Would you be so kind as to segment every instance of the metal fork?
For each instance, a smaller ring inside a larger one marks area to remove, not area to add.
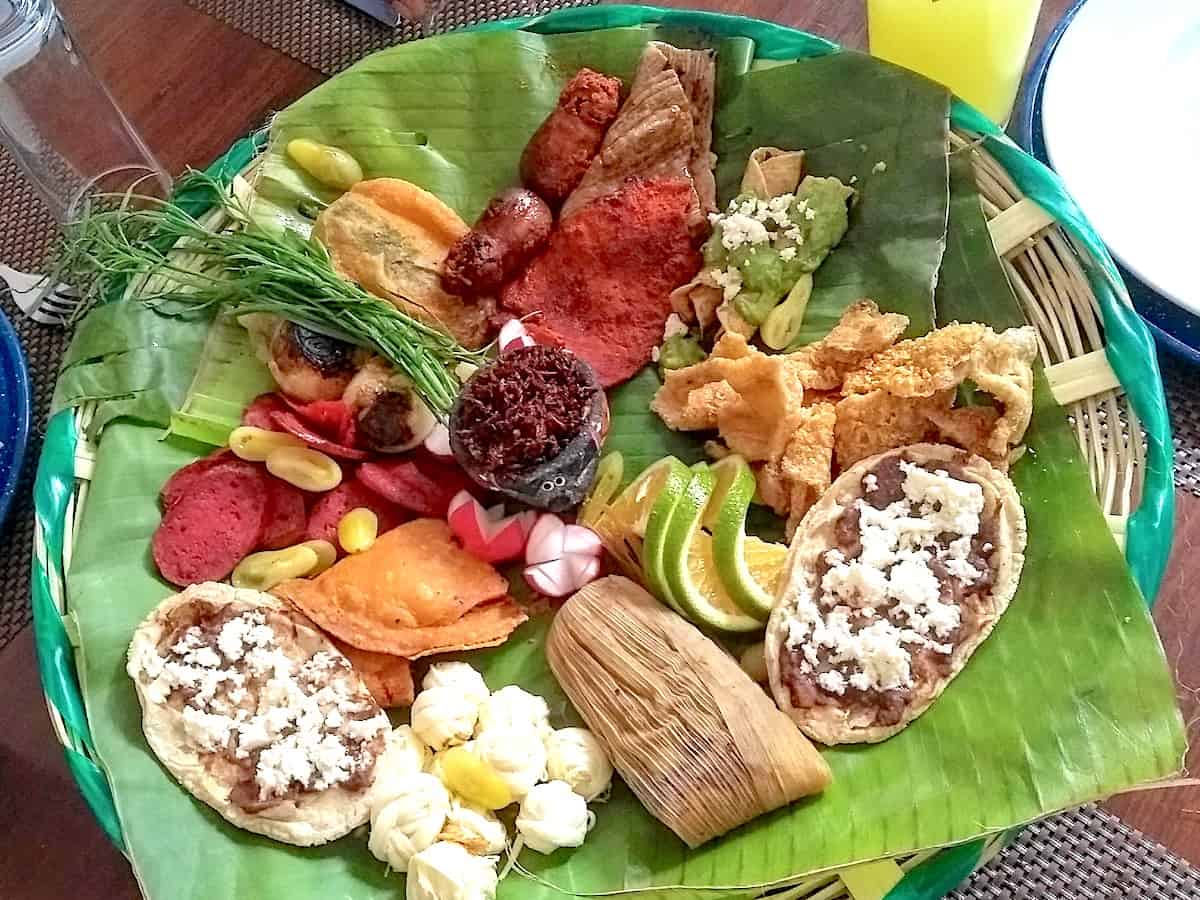
[[[15,303],[27,317],[42,324],[62,326],[68,324],[83,299],[78,291],[66,284],[50,285],[44,275],[22,272],[0,263],[0,279],[6,282]]]

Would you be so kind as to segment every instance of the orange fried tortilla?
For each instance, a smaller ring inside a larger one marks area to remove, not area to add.
[[[332,641],[339,651],[347,658],[370,692],[377,704],[383,709],[411,706],[416,694],[409,660],[398,656],[364,651],[338,640]]]
[[[296,605],[325,631],[358,648],[413,658],[412,648],[426,645],[411,633],[432,626],[458,627],[462,618],[480,604],[505,596],[508,582],[491,566],[466,553],[455,543],[444,521],[420,518],[383,533],[369,550],[345,558],[313,580],[295,579],[277,586],[273,592]],[[465,641],[478,640],[470,627],[464,629]],[[434,642],[449,646],[454,640],[443,636]],[[487,636],[473,647],[486,645],[493,638]]]

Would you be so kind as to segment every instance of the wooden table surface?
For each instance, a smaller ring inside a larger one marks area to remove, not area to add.
[[[77,41],[160,160],[173,172],[210,162],[230,144],[321,81],[322,75],[177,0],[58,0]],[[80,900],[135,900],[140,893],[125,860],[107,843],[75,789],[49,725],[36,672],[31,629],[0,651],[0,706],[5,720],[0,732],[0,897],[27,900],[71,897]],[[1189,722],[1200,717],[1200,656],[1184,653],[1200,635],[1200,612],[1191,586],[1200,581],[1200,498],[1180,493],[1177,547],[1156,613],[1169,657],[1177,664],[1185,714]],[[694,6],[764,17],[823,34],[852,47],[866,47],[865,4],[859,0],[691,0],[666,5]],[[1192,862],[1200,866],[1200,787],[1140,792],[1110,800],[1108,807]],[[1034,48],[1039,47],[1072,0],[1045,0]]]

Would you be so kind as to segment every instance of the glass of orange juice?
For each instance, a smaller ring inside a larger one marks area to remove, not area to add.
[[[1040,10],[1042,0],[867,0],[870,47],[871,54],[914,70],[951,88],[956,94],[1002,125],[1008,120],[1015,99]]]

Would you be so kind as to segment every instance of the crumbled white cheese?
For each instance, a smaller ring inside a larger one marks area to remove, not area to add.
[[[943,469],[933,473],[915,464],[901,462],[901,468],[905,475],[903,489],[906,497],[920,508],[920,515],[938,530],[965,536],[972,536],[978,533],[979,517],[983,510],[984,502],[982,487],[978,484],[951,478]]]
[[[785,261],[790,261],[795,258],[797,251],[796,247],[792,246],[783,247],[779,252],[780,258]]]
[[[819,674],[816,679],[819,686],[830,693],[839,695],[844,694],[846,687],[846,678],[842,673],[836,670],[831,670]]]
[[[740,291],[743,283],[743,279],[740,270],[735,267],[730,267],[726,269],[714,271],[712,277],[718,287],[722,288],[723,298],[726,302],[731,301]]]
[[[787,645],[802,652],[801,672],[811,672],[824,663],[836,668],[822,672],[815,678],[818,686],[830,694],[843,695],[846,689],[885,691],[912,685],[911,652],[924,648],[945,656],[953,653],[952,635],[961,625],[962,609],[955,603],[942,601],[941,581],[931,567],[935,554],[948,572],[968,584],[984,576],[969,561],[972,538],[978,533],[984,504],[980,485],[951,477],[945,470],[933,471],[902,461],[904,498],[880,510],[862,500],[858,500],[860,554],[851,560],[837,547],[822,554],[827,567],[816,592],[801,590],[788,623]],[[867,493],[878,489],[878,477],[869,473],[862,482]],[[955,536],[945,547],[946,533]]]
[[[302,662],[292,659],[276,641],[275,632],[263,613],[250,612],[228,619],[206,644],[202,630],[192,627],[165,653],[150,646],[131,659],[131,670],[146,683],[149,697],[163,703],[177,690],[186,691],[186,702],[180,713],[185,736],[202,752],[228,752],[238,759],[254,758],[255,778],[262,800],[299,785],[304,789],[321,790],[348,780],[356,769],[372,763],[372,755],[363,745],[391,729],[382,713],[347,723],[338,709],[344,705],[362,708],[361,698],[354,694],[356,682],[345,678],[352,671],[337,653],[319,652]],[[259,689],[246,709],[248,676]]]
[[[731,251],[747,244],[753,245],[765,243],[771,238],[763,222],[741,212],[737,212],[726,216],[721,224],[722,232],[721,241],[725,249]]]
[[[224,749],[228,742],[235,723],[230,717],[209,713],[191,706],[185,706],[181,712],[185,734],[204,750],[211,752]]]
[[[661,356],[660,349],[657,345],[651,349],[651,361],[654,363],[659,363]]]
[[[853,606],[877,605],[888,592],[888,576],[877,568],[866,565],[857,560],[853,560],[848,563],[835,564],[827,571],[822,580],[822,588],[827,595],[836,598],[838,602]]]
[[[886,171],[887,167],[887,163],[881,160],[881,161],[876,162],[872,168],[872,173],[882,173]]]
[[[806,220],[811,221],[815,219],[816,213],[814,209],[809,207],[804,210],[804,216]]]

